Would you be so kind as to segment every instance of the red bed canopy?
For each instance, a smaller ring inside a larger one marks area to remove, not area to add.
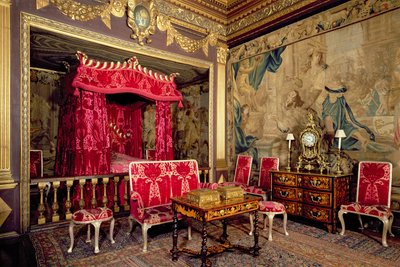
[[[135,56],[123,63],[117,62],[100,62],[89,58],[84,54],[78,51],[77,56],[80,62],[76,75],[71,85],[85,90],[107,94],[126,93],[131,93],[136,94],[154,101],[182,101],[182,96],[180,92],[176,90],[176,84],[174,83],[175,73],[168,76],[163,74],[159,74],[140,65]]]
[[[170,106],[171,101],[182,101],[182,95],[176,88],[174,81],[175,74],[167,75],[157,73],[142,67],[134,57],[124,63],[116,62],[102,62],[91,59],[79,51],[77,55],[80,63],[73,77],[67,78],[65,91],[67,95],[65,104],[61,107],[60,112],[56,165],[56,175],[63,176],[89,175],[110,173],[111,152],[110,135],[110,125],[105,94],[132,93],[156,102],[156,160],[168,160],[173,159],[172,136],[172,120]],[[132,156],[142,157],[141,114],[140,105],[131,105],[137,109],[131,111],[135,127],[141,128],[130,138],[135,138],[132,143],[136,145],[139,152]]]

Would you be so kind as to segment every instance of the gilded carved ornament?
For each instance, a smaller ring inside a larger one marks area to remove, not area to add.
[[[127,24],[132,30],[131,39],[138,39],[138,43],[141,45],[144,45],[144,41],[147,43],[151,43],[151,39],[149,39],[149,36],[155,33],[156,29],[156,22],[157,12],[153,3],[153,1],[143,1],[139,2],[135,0],[128,0],[128,6],[127,13],[128,17]]]
[[[199,40],[195,40],[184,36],[180,33],[173,27],[171,22],[168,17],[160,14],[157,18],[157,26],[160,31],[166,31],[167,35],[167,46],[171,45],[175,40],[179,44],[181,48],[188,52],[194,52],[201,48],[202,48],[204,54],[208,56],[208,45],[215,46],[217,43],[217,33],[210,33],[204,38]]]
[[[111,0],[107,3],[101,4],[84,4],[74,0],[36,0],[36,8],[39,9],[47,6],[51,4],[55,6],[65,15],[74,20],[83,21],[88,21],[100,17],[102,21],[107,27],[111,29],[111,14],[118,17],[123,17],[127,11],[127,25],[132,31],[131,38],[137,39],[139,44],[143,45],[151,42],[149,36],[155,33],[157,24],[159,30],[167,32],[167,45],[171,45],[173,42],[177,42],[179,46],[187,52],[194,52],[201,48],[208,57],[208,45],[217,46],[217,41],[218,33],[213,31],[201,40],[195,40],[185,36],[178,32],[171,23],[171,19],[167,16],[159,15],[152,0],[144,0],[140,1],[134,0]]]
[[[379,0],[375,1],[351,1],[330,10],[292,24],[275,31],[270,34],[264,35],[234,48],[230,52],[230,60],[234,62],[263,53],[267,52],[282,46],[288,45],[295,42],[318,35],[331,30],[336,29],[355,23],[372,16],[400,7],[400,1],[392,1]]]
[[[227,56],[228,56],[229,49],[225,47],[217,47],[217,62],[222,64],[226,64],[227,60]]]

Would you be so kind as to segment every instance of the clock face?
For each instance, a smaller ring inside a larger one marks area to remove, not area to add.
[[[316,137],[314,133],[310,132],[305,132],[302,137],[302,141],[305,146],[310,147],[314,146],[316,142]]]

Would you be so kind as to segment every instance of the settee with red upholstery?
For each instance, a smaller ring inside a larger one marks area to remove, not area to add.
[[[188,193],[189,191],[202,188],[216,189],[219,185],[215,183],[210,183],[206,184],[200,183],[199,177],[198,164],[196,160],[170,160],[168,161],[153,161],[131,162],[129,166],[130,184],[131,210],[129,218],[130,231],[132,231],[133,223],[141,225],[143,240],[143,251],[147,252],[147,233],[148,229],[155,225],[165,224],[173,221],[173,213],[171,205],[171,197],[177,197]],[[191,238],[190,224],[189,223],[188,238]],[[178,220],[183,218],[178,215]]]

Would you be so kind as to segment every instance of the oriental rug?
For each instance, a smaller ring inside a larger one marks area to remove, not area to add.
[[[400,266],[400,242],[398,237],[388,237],[389,247],[385,248],[381,244],[380,233],[364,232],[364,233],[348,230],[344,236],[328,233],[325,229],[288,220],[288,227],[289,236],[283,235],[282,221],[279,217],[274,219],[273,241],[267,241],[267,231],[260,230],[259,243],[261,248],[259,257],[254,257],[236,250],[229,251],[210,257],[213,266],[361,266]],[[30,238],[35,249],[38,266],[129,266],[138,267],[161,266],[200,266],[201,259],[185,254],[181,254],[177,262],[171,261],[170,250],[172,246],[172,225],[168,224],[154,227],[149,230],[147,254],[142,252],[142,239],[141,230],[138,226],[132,233],[128,234],[128,218],[121,218],[116,220],[114,234],[115,244],[111,244],[107,236],[109,224],[103,223],[99,241],[100,253],[94,254],[93,244],[94,240],[92,235],[92,243],[85,243],[87,227],[75,227],[75,245],[72,253],[67,253],[70,241],[67,227],[51,230],[31,233]],[[249,236],[249,220],[247,216],[239,216],[229,222],[228,231],[229,239],[232,243],[236,243],[246,246],[252,246],[254,241],[253,236]],[[201,244],[200,225],[194,222],[193,227],[192,240],[187,240],[187,231],[184,224],[180,225],[179,230],[178,247],[184,246],[196,250],[200,250]],[[215,222],[207,224],[208,236],[208,246],[217,244],[216,239],[222,234],[222,226],[220,222]]]

